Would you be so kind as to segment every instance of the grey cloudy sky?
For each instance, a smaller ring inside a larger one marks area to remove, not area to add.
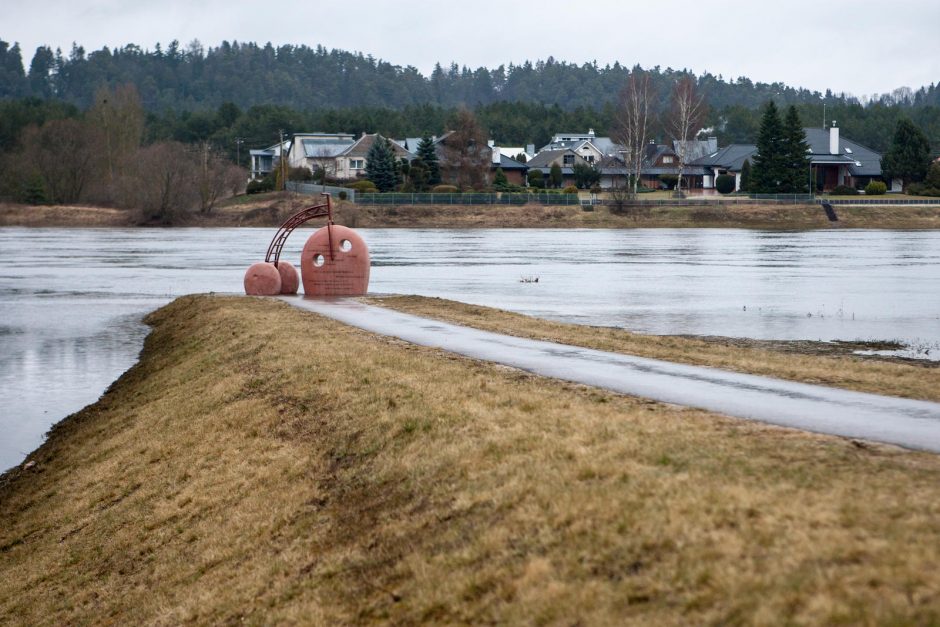
[[[367,53],[399,65],[413,65],[427,75],[435,63],[490,67],[550,57],[576,63],[591,62],[681,68],[767,82],[777,81],[818,90],[844,91],[859,96],[887,92],[899,86],[920,87],[940,80],[940,0],[779,0],[773,3],[756,0],[659,0],[655,2],[551,0],[532,2],[393,0],[244,2],[237,0],[46,0],[39,2],[0,0],[0,40],[20,42],[27,66],[37,45],[60,46],[67,55],[73,41],[91,50],[134,43],[148,49],[175,39],[184,44],[197,38],[206,47],[228,40],[317,45]]]

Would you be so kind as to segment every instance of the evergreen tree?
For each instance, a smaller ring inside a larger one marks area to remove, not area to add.
[[[505,188],[508,184],[508,180],[504,172],[501,167],[498,167],[495,173],[493,182],[494,188],[498,189]]]
[[[902,118],[897,124],[891,148],[882,158],[882,167],[885,179],[901,178],[905,189],[912,182],[922,181],[925,177],[930,160],[930,145],[926,136],[907,118]]]
[[[379,135],[375,135],[371,146],[366,157],[366,174],[368,179],[372,181],[380,192],[387,192],[393,190],[397,184],[396,163],[393,150],[389,141]]]
[[[561,168],[557,162],[551,164],[549,175],[549,180],[551,188],[560,188],[563,178],[562,172]]]
[[[424,136],[418,145],[417,153],[418,158],[422,161],[427,171],[427,185],[434,186],[441,183],[441,171],[435,145],[430,136]]]
[[[749,160],[746,158],[742,165],[740,180],[740,189],[744,191],[749,191],[751,182],[751,165]]]
[[[776,105],[771,101],[766,105],[762,118],[757,143],[757,153],[751,174],[751,191],[755,193],[767,194],[778,193],[779,188],[787,179],[787,156],[784,150],[783,128]]]
[[[809,148],[800,118],[795,106],[791,105],[788,109],[783,128],[782,145],[785,162],[785,177],[778,189],[778,193],[787,193],[800,194],[809,192],[810,162],[806,154]]]
[[[416,192],[425,192],[428,188],[428,182],[429,172],[427,166],[423,160],[418,157],[411,162],[409,169],[409,178]]]

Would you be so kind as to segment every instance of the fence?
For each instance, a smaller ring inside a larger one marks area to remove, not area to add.
[[[558,205],[580,205],[581,201],[577,194],[556,194],[552,193],[532,194],[506,193],[416,193],[412,194],[402,193],[363,193],[356,196],[355,203],[366,205],[412,205],[425,204],[448,205],[522,205],[527,204]]]
[[[594,196],[557,193],[357,193],[356,189],[291,181],[286,185],[289,190],[300,194],[318,195],[324,192],[330,193],[337,199],[342,191],[349,201],[364,205],[515,205],[536,204],[556,206],[593,205],[616,206],[717,206],[741,203],[774,204],[809,204],[827,202],[833,205],[940,205],[940,198],[894,199],[889,197],[846,199],[835,199],[807,194],[733,194],[713,196],[695,196],[684,198],[670,198],[644,199],[642,193],[638,198],[626,200],[598,199]]]
[[[293,181],[289,181],[286,186],[289,191],[302,194],[311,195],[318,195],[322,193],[330,193],[334,199],[339,198],[340,192],[345,192],[346,198],[354,202],[356,197],[356,190],[348,188]]]

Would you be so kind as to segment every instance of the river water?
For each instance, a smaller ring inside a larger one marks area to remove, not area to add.
[[[800,232],[700,229],[578,230],[414,230],[362,229],[373,258],[370,292],[423,294],[502,308],[538,316],[589,325],[618,326],[645,333],[717,335],[766,339],[857,340],[899,340],[909,355],[930,358],[940,355],[940,231],[827,230]],[[199,292],[240,292],[245,267],[261,258],[275,229],[0,229],[0,471],[16,464],[38,444],[52,423],[94,401],[136,358],[148,329],[140,322],[143,315],[183,294]],[[309,229],[296,232],[285,246],[284,258],[296,264]]]

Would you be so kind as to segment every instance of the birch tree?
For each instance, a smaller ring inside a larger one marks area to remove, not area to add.
[[[672,94],[671,109],[667,125],[668,131],[675,142],[677,158],[678,180],[676,189],[677,195],[682,195],[683,171],[688,159],[688,144],[696,135],[704,120],[706,110],[704,95],[697,90],[695,80],[687,75],[676,83]]]
[[[655,96],[655,91],[648,73],[636,68],[631,72],[627,83],[618,95],[618,105],[615,114],[615,138],[625,149],[624,159],[627,171],[632,174],[632,198],[637,196],[643,157],[654,115],[652,106]]]

